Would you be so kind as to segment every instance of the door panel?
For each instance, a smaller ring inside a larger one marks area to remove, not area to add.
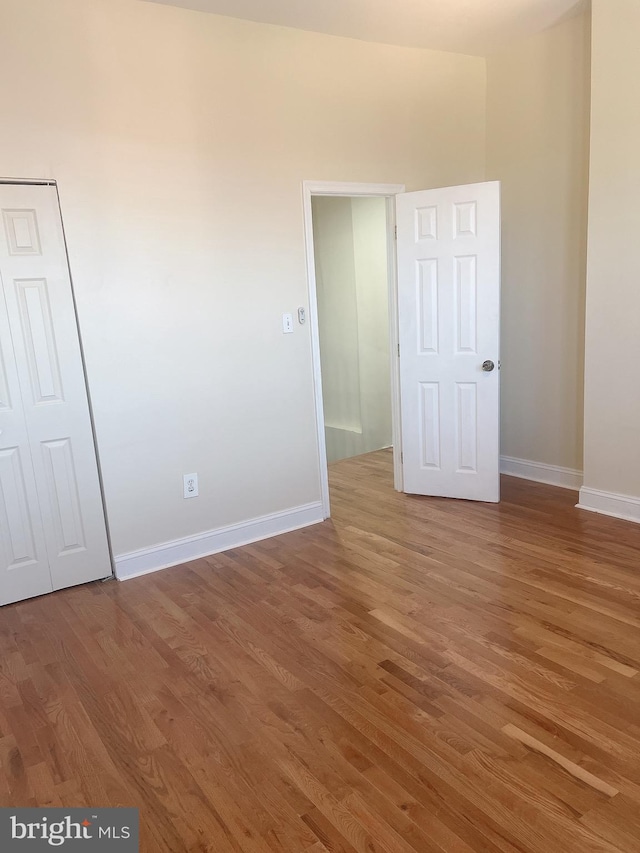
[[[56,192],[54,187],[0,185],[0,200],[4,227],[0,237],[0,267],[22,404],[53,587],[57,589],[111,575],[111,568],[94,443],[73,301]]]
[[[3,569],[12,570],[24,565],[31,566],[38,562],[34,536],[30,519],[30,509],[20,447],[8,447],[0,450],[0,514],[3,530],[7,531]]]
[[[495,182],[396,195],[398,235],[398,297],[404,490],[410,493],[492,501],[499,501],[499,370],[500,222],[499,183]],[[482,370],[486,359],[494,362],[494,371]]]
[[[49,504],[52,510],[56,539],[57,554],[67,553],[71,551],[82,551],[86,549],[82,514],[79,499],[78,486],[70,437],[62,439],[42,442],[44,465],[48,487]]]
[[[0,605],[52,591],[53,586],[50,573],[29,442],[21,399],[21,392],[12,344],[12,339],[0,277]]]
[[[15,279],[17,301],[29,366],[31,393],[35,404],[62,401],[62,386],[48,292],[48,284],[46,279]]]

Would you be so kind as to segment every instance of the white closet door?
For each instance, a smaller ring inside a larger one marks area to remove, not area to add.
[[[76,320],[56,190],[49,186],[0,185],[0,206],[3,214],[0,232],[0,270],[29,445],[53,590],[109,576],[111,568],[95,451]],[[32,528],[36,526],[36,512],[31,510]],[[0,590],[1,600],[6,602],[7,596]]]

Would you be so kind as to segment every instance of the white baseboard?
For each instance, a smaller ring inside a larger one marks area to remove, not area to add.
[[[640,498],[619,494],[606,492],[586,487],[582,487],[580,493],[578,508],[629,521],[640,523]]]
[[[583,471],[509,457],[501,456],[501,473],[533,481],[578,491],[583,486]]]
[[[190,561],[288,532],[324,521],[322,502],[314,502],[202,533],[196,535],[175,540],[115,557],[116,577],[120,580],[126,580]]]

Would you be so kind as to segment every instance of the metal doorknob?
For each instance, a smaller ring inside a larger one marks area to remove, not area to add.
[[[495,366],[494,362],[491,360],[487,360],[483,362],[482,366],[482,370],[486,372],[490,372],[494,370]]]

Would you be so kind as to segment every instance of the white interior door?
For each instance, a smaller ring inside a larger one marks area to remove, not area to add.
[[[53,186],[0,185],[0,285],[0,332],[2,339],[0,426],[0,600],[2,604],[111,575],[111,567],[95,450],[68,267],[56,192]]]
[[[495,502],[499,500],[499,327],[500,301],[500,182],[476,184],[396,195],[397,226],[399,349],[404,492]]]

